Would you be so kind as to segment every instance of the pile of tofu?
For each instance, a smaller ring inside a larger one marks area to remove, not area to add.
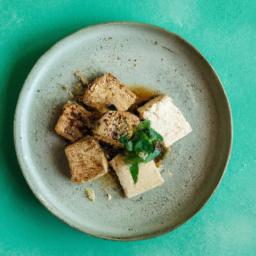
[[[191,127],[180,111],[174,104],[170,97],[163,95],[158,96],[147,102],[136,110],[139,115],[129,112],[129,108],[136,102],[136,95],[113,75],[109,73],[107,73],[91,82],[85,90],[83,98],[83,105],[73,102],[66,103],[55,127],[56,133],[71,143],[65,149],[65,153],[68,160],[72,181],[78,183],[86,182],[94,180],[104,175],[112,168],[115,172],[123,189],[125,196],[131,198],[161,185],[164,181],[159,170],[156,166],[154,161],[146,163],[140,163],[139,168],[138,181],[134,184],[129,168],[129,164],[126,163],[122,154],[117,155],[111,159],[108,158],[105,150],[100,144],[104,143],[118,149],[123,147],[119,141],[121,135],[127,135],[129,139],[133,134],[134,130],[141,120],[147,119],[151,121],[151,127],[153,128],[163,136],[165,145],[168,147],[192,131]],[[115,110],[111,110],[114,106]]]

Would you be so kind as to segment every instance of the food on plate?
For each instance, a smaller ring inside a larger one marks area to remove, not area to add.
[[[59,118],[57,123],[55,127],[55,130],[57,134],[72,142],[73,142],[83,137],[86,132],[86,128],[90,126],[90,119],[92,115],[93,114],[85,109],[85,108],[78,104],[73,102],[69,102],[65,104],[63,108],[63,112]]]
[[[112,198],[111,194],[107,193],[106,195],[108,200],[111,200]]]
[[[87,79],[84,78],[80,72],[75,74],[78,79],[78,83],[82,83],[82,90],[79,91],[79,105],[76,101],[66,103],[55,127],[56,133],[72,143],[65,148],[65,153],[69,164],[71,176],[71,182],[80,183],[94,180],[113,170],[117,177],[126,197],[130,198],[150,190],[159,186],[164,183],[158,164],[167,152],[169,146],[191,132],[192,128],[181,112],[174,104],[172,99],[165,95],[158,95],[153,98],[137,95],[110,73],[105,74],[88,83]],[[94,200],[96,196],[90,196],[86,189],[87,196],[90,200]],[[110,200],[111,196],[106,196]]]
[[[90,84],[85,92],[83,99],[84,103],[85,104],[96,109],[101,112],[106,112],[110,106],[115,106],[116,109],[120,111],[126,111],[134,103],[136,99],[136,95],[128,88],[123,84],[115,77],[112,74],[108,73],[98,78],[97,78]]]
[[[95,191],[91,188],[86,188],[85,191],[86,197],[91,201],[95,201],[96,197]]]
[[[167,147],[171,146],[172,144],[185,136],[190,133],[192,129],[190,125],[185,118],[181,112],[174,104],[171,98],[165,95],[161,95],[156,97],[148,102],[144,105],[138,108],[138,111],[141,118],[149,120],[151,123],[152,128],[162,135],[164,142]]]
[[[102,176],[108,171],[108,162],[103,151],[100,146],[97,140],[90,136],[88,136],[70,145],[65,148],[65,153],[67,157],[71,173],[71,181],[78,183],[86,181],[90,181]]]
[[[129,164],[125,160],[123,155],[118,155],[113,159],[112,159],[110,163],[117,175],[126,197],[130,198],[145,192],[163,184],[164,182],[159,170],[156,166],[153,160],[145,163],[141,163],[139,167],[138,180],[136,184],[131,176]]]
[[[121,142],[125,149],[125,155],[124,160],[129,164],[130,168],[129,168],[133,179],[136,184],[138,179],[138,175],[141,163],[147,163],[153,160],[155,160],[160,156],[165,154],[166,149],[162,142],[163,141],[163,137],[153,129],[151,128],[149,120],[144,120],[137,126],[131,138],[128,138],[125,134],[120,138],[120,142]]]
[[[129,112],[123,111],[108,111],[99,119],[98,123],[94,129],[93,132],[94,136],[101,141],[108,143],[117,147],[122,147],[122,145],[119,141],[120,137],[124,135],[131,137],[136,126],[140,123],[140,118],[135,115]]]

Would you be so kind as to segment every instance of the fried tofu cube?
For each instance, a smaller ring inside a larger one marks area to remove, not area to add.
[[[63,108],[63,112],[59,118],[55,127],[55,132],[59,135],[72,142],[76,141],[84,136],[84,131],[89,124],[92,113],[86,110],[85,108],[78,104],[73,102],[69,102],[65,104]]]
[[[123,84],[115,77],[112,74],[108,73],[100,77],[95,79],[88,87],[84,95],[83,100],[85,104],[96,109],[101,112],[107,112],[109,105],[114,105],[117,110],[122,111],[126,111],[134,103],[136,99],[136,95]]]
[[[192,128],[183,115],[179,109],[174,104],[171,98],[167,96],[162,96],[162,95],[154,98],[138,109],[139,114],[141,118],[151,120],[151,127],[163,136],[165,145],[168,147],[191,132]]]
[[[69,165],[71,173],[71,180],[74,182],[79,183],[94,180],[102,176],[108,172],[108,162],[104,154],[104,153],[99,144],[93,137],[88,136],[70,145],[65,148],[65,153],[68,160]]]
[[[109,111],[103,115],[98,121],[98,123],[95,127],[93,131],[94,136],[98,139],[102,141],[110,144],[117,147],[122,147],[121,143],[119,141],[121,135],[126,135],[130,138],[131,137],[136,126],[139,124],[140,120],[137,116],[129,112],[121,111]]]
[[[139,170],[137,183],[134,183],[133,179],[130,172],[130,168],[129,164],[125,163],[124,159],[122,155],[117,155],[110,163],[110,164],[116,173],[118,177],[120,183],[123,189],[125,196],[129,198],[136,196],[157,187],[163,184],[164,182],[159,170],[156,166],[154,160],[147,163],[143,163],[139,164]]]

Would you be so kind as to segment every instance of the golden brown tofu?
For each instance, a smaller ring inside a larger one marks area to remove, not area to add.
[[[85,104],[96,109],[101,112],[107,112],[109,106],[111,105],[115,106],[116,109],[120,111],[126,111],[134,103],[136,99],[136,95],[123,84],[115,77],[112,74],[108,73],[98,78],[97,78],[90,84],[85,92],[83,100]]]
[[[99,120],[97,125],[96,126],[93,131],[95,137],[100,140],[104,142],[108,143],[117,147],[121,147],[122,146],[120,142],[119,141],[121,135],[126,135],[129,137],[131,137],[136,126],[139,124],[140,120],[137,116],[129,112],[121,111],[109,111],[103,115]]]
[[[83,137],[85,129],[89,126],[92,113],[88,111],[83,107],[77,103],[69,102],[64,105],[63,112],[59,118],[57,123],[55,127],[55,130],[57,134],[73,142]]]
[[[65,148],[65,153],[68,160],[71,173],[71,180],[74,182],[79,183],[93,180],[104,175],[108,170],[108,163],[103,151],[100,146],[98,142],[90,136],[88,136],[70,145]]]

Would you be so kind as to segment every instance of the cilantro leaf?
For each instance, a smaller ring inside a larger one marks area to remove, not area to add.
[[[137,127],[137,130],[142,130],[150,128],[150,121],[146,119],[147,120],[145,120],[141,122],[140,123]]]
[[[130,172],[133,179],[134,183],[137,183],[138,177],[139,168],[139,164],[137,163],[136,163],[130,166]]]
[[[158,156],[160,155],[161,151],[159,149],[155,148],[156,149],[145,158],[144,162],[149,162],[154,159]]]
[[[126,135],[121,135],[119,141],[122,145],[125,145],[128,141],[128,136]]]
[[[130,165],[130,172],[132,176],[135,184],[137,180],[139,169],[139,163],[146,163],[151,161],[160,156],[164,151],[162,150],[163,144],[162,145],[163,138],[160,134],[151,127],[149,120],[144,120],[138,125],[134,132],[133,136],[130,138],[126,135],[122,135],[119,140],[123,146],[125,150],[124,152],[125,156],[124,161]]]
[[[134,148],[134,150],[136,153],[143,152],[149,153],[153,151],[154,147],[153,146],[150,142],[149,140],[139,140],[139,141],[135,143]]]
[[[125,145],[126,150],[130,152],[134,151],[133,150],[133,142],[132,141],[128,141]]]
[[[137,155],[133,154],[131,154],[125,157],[125,161],[130,164],[140,163],[143,162],[143,159]]]
[[[147,134],[143,131],[141,130],[137,130],[134,134],[133,138],[132,139],[133,142],[136,142],[142,140],[149,140],[149,138]]]
[[[148,130],[148,134],[150,138],[150,139],[152,142],[159,141],[163,141],[163,137],[157,132],[152,128],[149,128]]]

